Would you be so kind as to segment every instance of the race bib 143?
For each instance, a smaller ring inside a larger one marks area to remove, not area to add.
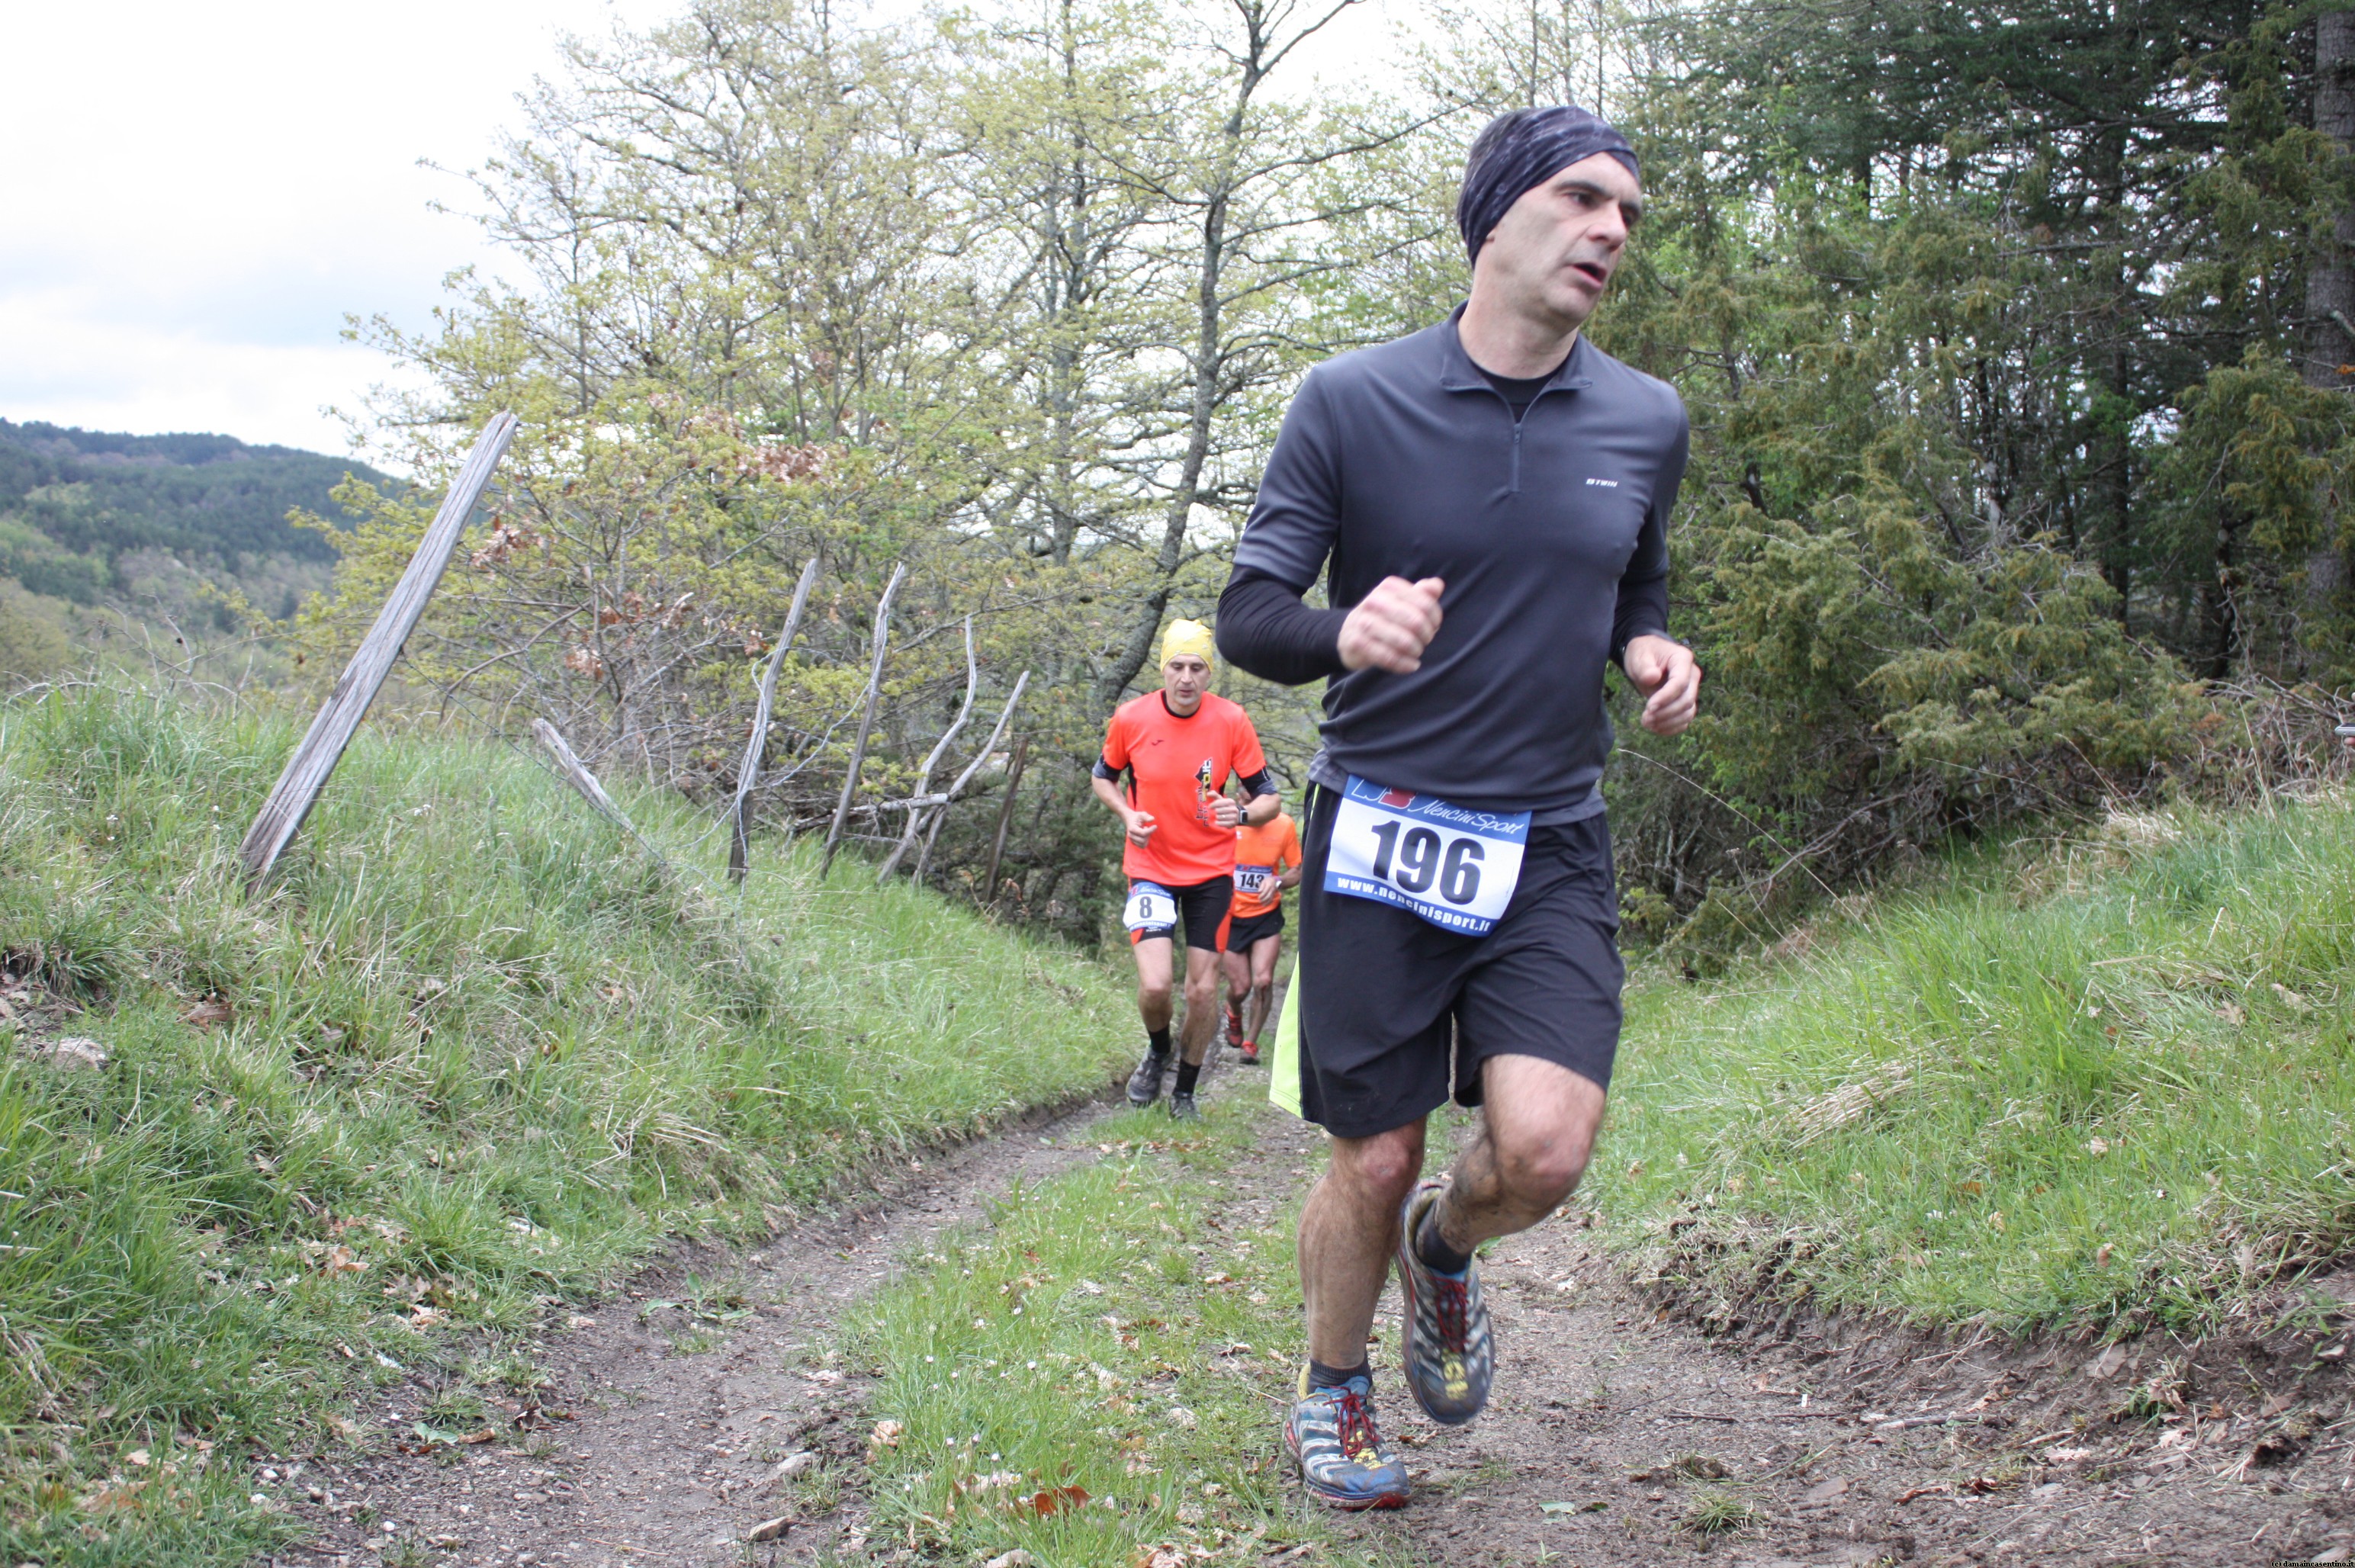
[[[1448,931],[1476,936],[1487,934],[1502,915],[1517,884],[1529,834],[1530,813],[1500,814],[1456,805],[1438,797],[1391,789],[1350,775],[1346,784],[1332,831],[1324,886],[1329,891],[1393,904]]]

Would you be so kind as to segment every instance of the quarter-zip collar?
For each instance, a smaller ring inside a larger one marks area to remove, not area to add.
[[[1593,378],[1587,372],[1589,347],[1582,331],[1574,340],[1571,352],[1512,423],[1507,493],[1518,496],[1521,490],[1521,457],[1524,428],[1528,417],[1547,396],[1555,392],[1582,390],[1593,386]],[[1460,341],[1459,323],[1465,306],[1459,304],[1439,336],[1441,341],[1440,385],[1450,392],[1476,391],[1506,400],[1470,358]]]
[[[1445,331],[1440,335],[1440,386],[1449,391],[1479,391],[1499,396],[1461,345],[1459,325],[1466,305],[1459,304],[1448,319]],[[1573,341],[1572,351],[1537,395],[1540,400],[1551,391],[1585,389],[1593,384],[1588,370],[1589,345],[1582,330]]]

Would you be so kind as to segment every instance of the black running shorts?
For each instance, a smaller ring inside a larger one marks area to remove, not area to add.
[[[1245,955],[1260,940],[1281,935],[1285,926],[1283,905],[1279,904],[1261,915],[1231,918],[1229,923],[1225,951]]]
[[[1155,883],[1169,893],[1177,907],[1178,924],[1131,931],[1132,944],[1149,938],[1168,939],[1182,927],[1184,945],[1191,949],[1222,953],[1233,887],[1231,873],[1202,882],[1177,887]],[[1131,881],[1132,891],[1138,883]]]
[[[1317,786],[1306,811],[1296,949],[1302,1113],[1337,1136],[1365,1137],[1419,1121],[1451,1097],[1468,1106],[1480,1103],[1482,1065],[1493,1055],[1526,1055],[1557,1063],[1607,1089],[1621,1029],[1624,966],[1615,944],[1618,918],[1608,826],[1600,812],[1572,824],[1531,828],[1518,882],[1504,914],[1486,937],[1444,932],[1404,909],[1324,890],[1326,865],[1339,795]]]

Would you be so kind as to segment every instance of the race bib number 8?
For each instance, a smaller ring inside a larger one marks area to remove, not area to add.
[[[1165,932],[1175,928],[1178,912],[1174,898],[1164,887],[1150,883],[1139,883],[1133,886],[1124,911],[1124,925],[1131,932]]]
[[[1486,935],[1502,915],[1518,883],[1530,821],[1529,813],[1500,814],[1455,805],[1436,796],[1389,789],[1351,775],[1347,782],[1332,831],[1324,885],[1327,891],[1395,904],[1444,929],[1469,935]]]

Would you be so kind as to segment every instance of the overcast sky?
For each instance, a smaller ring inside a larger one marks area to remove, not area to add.
[[[346,312],[421,325],[451,269],[493,259],[469,219],[431,210],[436,198],[465,209],[470,194],[460,179],[419,165],[425,159],[461,171],[483,161],[501,128],[519,123],[515,95],[553,68],[560,32],[602,36],[615,21],[651,22],[671,8],[654,0],[405,0],[396,5],[133,0],[84,5],[0,3],[0,417],[141,432],[206,431],[341,453],[346,432],[325,406],[354,410],[385,362],[339,336]]]
[[[343,420],[391,369],[380,356],[340,338],[347,314],[422,328],[450,272],[471,263],[495,272],[500,260],[469,219],[474,194],[458,173],[480,165],[521,117],[516,96],[558,69],[558,38],[652,25],[681,8],[677,0],[402,0],[399,5],[240,0],[113,0],[100,5],[0,0],[0,417],[140,433],[199,430],[342,454],[349,446]],[[1386,55],[1383,15],[1401,8],[1379,0],[1357,8],[1317,41],[1321,68],[1349,75]]]

